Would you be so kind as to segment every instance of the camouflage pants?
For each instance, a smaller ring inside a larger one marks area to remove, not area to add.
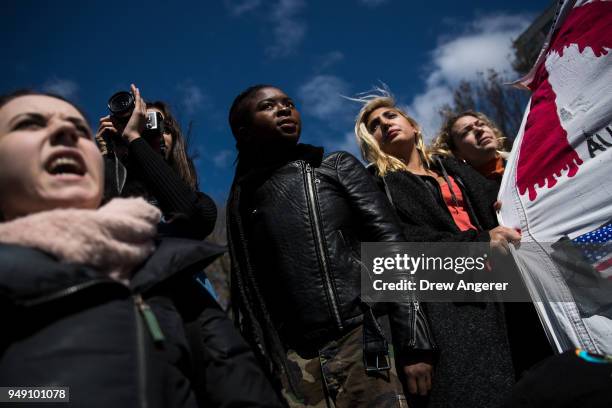
[[[298,385],[301,396],[290,393],[286,378],[282,380],[283,386],[282,393],[290,407],[327,408],[408,408],[397,374],[391,345],[390,350],[391,370],[371,373],[366,374],[363,362],[363,330],[360,326],[339,339],[329,343],[319,350],[318,355],[311,356],[301,355],[290,349],[287,354],[289,369],[293,371],[293,377],[299,379]]]

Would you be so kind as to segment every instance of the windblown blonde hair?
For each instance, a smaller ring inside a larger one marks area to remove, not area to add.
[[[401,170],[408,171],[407,165],[399,159],[382,151],[373,135],[368,130],[366,124],[372,112],[379,108],[388,108],[392,109],[405,118],[416,129],[416,148],[425,167],[429,167],[430,161],[430,157],[426,150],[420,125],[411,117],[398,107],[394,98],[386,88],[376,88],[372,93],[350,99],[364,104],[357,116],[354,130],[361,153],[364,160],[375,165],[379,175],[383,176],[389,172]]]
[[[453,133],[452,129],[455,123],[461,118],[467,116],[475,117],[485,123],[493,132],[499,147],[498,154],[504,156],[506,153],[504,146],[506,138],[498,127],[484,113],[468,110],[458,114],[448,117],[444,123],[429,149],[430,154],[446,157],[455,157],[455,147],[453,141]]]

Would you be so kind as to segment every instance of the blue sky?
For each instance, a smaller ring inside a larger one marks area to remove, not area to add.
[[[227,0],[190,2],[68,1],[46,2],[23,0],[3,7],[0,23],[4,62],[0,68],[0,93],[27,87],[60,93],[77,102],[87,113],[94,130],[99,117],[106,114],[106,100],[115,91],[128,89],[130,82],[135,82],[146,99],[163,99],[171,104],[184,129],[192,122],[192,151],[198,153],[196,161],[202,189],[221,203],[225,198],[233,175],[234,142],[227,124],[227,112],[235,95],[248,86],[257,83],[275,83],[296,100],[303,117],[302,142],[357,152],[352,132],[353,120],[359,106],[340,97],[366,91],[382,80],[387,84],[402,104],[424,127],[430,137],[438,126],[436,108],[449,100],[454,84],[489,67],[502,71],[509,69],[510,43],[549,4],[549,0],[486,1],[326,0]]]

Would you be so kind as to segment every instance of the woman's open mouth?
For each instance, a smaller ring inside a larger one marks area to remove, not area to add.
[[[52,154],[46,162],[44,168],[50,175],[63,177],[70,176],[76,176],[81,177],[87,172],[87,168],[81,155],[80,152],[62,149],[62,150]]]

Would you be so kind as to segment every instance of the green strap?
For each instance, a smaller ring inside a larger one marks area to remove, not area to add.
[[[164,341],[165,337],[162,331],[158,321],[154,313],[148,304],[146,304],[140,295],[137,295],[136,300],[137,305],[140,312],[155,343],[160,343]]]

